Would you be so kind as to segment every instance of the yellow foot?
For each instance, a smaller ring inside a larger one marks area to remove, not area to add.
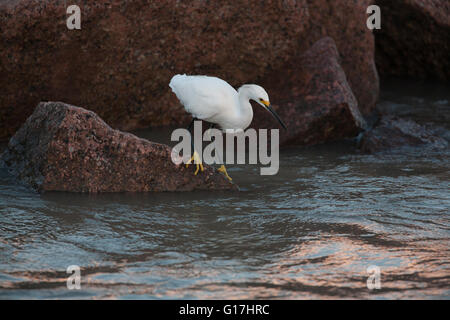
[[[196,166],[196,170],[194,174],[195,175],[197,175],[200,169],[203,173],[204,169],[198,153],[195,150],[194,153],[190,160],[186,163],[186,168],[192,163],[194,163]]]
[[[224,165],[220,165],[222,166],[218,169],[218,171],[223,173],[230,182],[232,181],[232,179],[228,174]]]

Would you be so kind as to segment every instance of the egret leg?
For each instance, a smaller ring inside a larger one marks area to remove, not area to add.
[[[203,173],[204,169],[204,168],[198,153],[195,150],[194,153],[190,160],[186,163],[186,167],[187,167],[192,163],[194,163],[196,165],[196,169],[194,173],[194,175],[197,175],[200,169]]]
[[[228,179],[231,183],[232,179],[228,174],[224,165],[223,163],[218,170],[220,172],[224,174],[227,179]],[[218,154],[217,153],[218,151],[219,150],[215,149],[217,152],[215,153],[216,163],[220,163],[219,162],[217,158]],[[211,124],[210,129],[214,127],[214,124]]]
[[[227,179],[228,179],[231,183],[232,179],[228,174],[226,170],[226,167],[222,164],[220,168],[219,167],[218,171],[223,173]]]
[[[197,175],[200,169],[203,173],[204,169],[204,168],[199,156],[194,147],[194,144],[192,134],[191,135],[191,146],[193,151],[193,155],[190,160],[186,163],[186,168],[192,163],[194,163],[196,165],[196,169],[194,173],[194,175]],[[190,131],[194,123],[197,119],[195,118],[194,117],[187,129],[190,133]]]

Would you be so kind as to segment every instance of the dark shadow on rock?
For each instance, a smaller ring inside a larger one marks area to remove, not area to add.
[[[381,76],[404,76],[437,79],[450,81],[450,2],[446,0],[376,0],[376,4],[380,6],[381,12],[381,29],[375,31],[376,47],[376,65]]]

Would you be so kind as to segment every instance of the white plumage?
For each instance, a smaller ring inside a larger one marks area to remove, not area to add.
[[[235,130],[233,131],[245,130],[251,123],[253,116],[253,112],[252,107],[249,101],[253,100],[272,113],[272,114],[285,129],[286,127],[270,105],[268,94],[262,87],[252,84],[243,85],[237,91],[225,81],[215,77],[199,76],[175,75],[170,81],[169,86],[176,95],[186,110],[195,118],[203,120],[217,125],[223,130]],[[194,149],[194,154],[186,165],[187,166],[192,163],[196,164],[195,176],[200,171],[204,170],[198,154]],[[231,181],[232,179],[228,174],[224,165],[217,170],[223,173]]]
[[[225,81],[216,77],[200,76],[175,75],[171,80],[169,85],[184,107],[193,117],[212,123],[217,124],[222,130],[231,129],[238,129],[245,130],[251,123],[253,116],[253,111],[249,100],[253,100],[271,112],[284,127],[286,127],[270,106],[268,94],[263,88],[257,85],[251,84],[244,85],[237,91]]]

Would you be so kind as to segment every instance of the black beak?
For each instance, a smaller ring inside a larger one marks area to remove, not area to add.
[[[267,108],[271,113],[274,117],[274,118],[278,120],[278,121],[285,130],[287,130],[287,127],[277,114],[271,106],[270,104]]]

